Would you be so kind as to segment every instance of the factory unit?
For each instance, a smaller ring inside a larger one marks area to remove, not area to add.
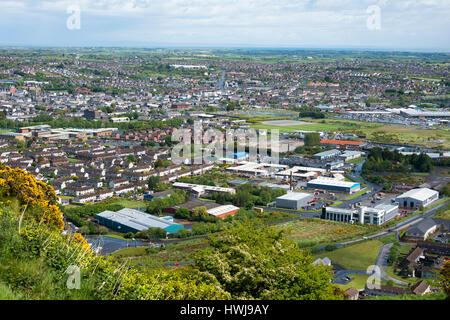
[[[347,150],[341,154],[337,157],[344,161],[348,161],[356,159],[362,157],[364,153],[359,151],[355,151]]]
[[[382,204],[373,208],[364,206],[359,207],[355,209],[345,209],[333,207],[327,207],[322,209],[321,219],[330,220],[339,222],[367,224],[374,225],[381,225],[397,216],[398,212],[398,205],[394,204]]]
[[[289,167],[286,165],[282,165],[267,163],[261,163],[242,161],[235,166],[227,168],[228,171],[234,172],[238,174],[244,174],[252,176],[263,177],[268,177],[277,172],[281,170],[285,170]]]
[[[285,195],[281,196],[276,199],[276,207],[279,208],[292,209],[297,210],[308,205],[313,199],[314,201],[314,195],[306,193],[290,192]]]
[[[422,206],[426,207],[439,198],[439,192],[431,189],[425,188],[419,188],[417,189],[413,189],[399,196],[395,199],[399,204],[400,207],[407,208],[411,208],[411,209]]]
[[[334,158],[340,155],[342,151],[335,149],[331,150],[330,150],[318,153],[313,155],[313,157],[314,159],[325,160]]]
[[[292,175],[292,178],[298,178],[304,180],[309,180],[317,177],[321,175],[321,174],[325,174],[327,171],[326,169],[307,167],[303,167],[295,166],[295,167],[282,171],[276,173],[276,176],[286,178],[290,178]]]
[[[307,182],[307,188],[312,189],[323,189],[343,193],[354,193],[360,191],[360,183],[343,181],[332,178],[320,177]]]
[[[203,185],[191,184],[187,183],[175,182],[172,186],[179,189],[186,190],[190,191],[190,192],[200,196],[207,193],[223,193],[234,194],[236,193],[235,189],[231,188],[227,188],[212,186]]]
[[[116,212],[110,211],[105,211],[100,213],[96,216],[99,223],[100,224],[117,231],[126,233],[131,232],[135,233],[140,231],[144,231],[150,228],[160,228],[165,230],[169,233],[175,233],[184,227],[183,225],[174,223],[171,221],[171,217],[161,218],[133,209],[128,209],[126,208]]]

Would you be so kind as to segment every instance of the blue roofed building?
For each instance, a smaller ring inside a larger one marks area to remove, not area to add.
[[[319,177],[319,178],[311,180],[307,183],[307,187],[312,188],[323,189],[343,193],[352,193],[360,191],[361,186],[360,183],[343,181],[331,178]]]

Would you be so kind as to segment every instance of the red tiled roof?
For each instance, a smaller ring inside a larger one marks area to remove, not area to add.
[[[358,141],[354,141],[338,140],[334,140],[324,139],[320,142],[323,144],[343,145],[352,145],[359,146],[364,142]]]

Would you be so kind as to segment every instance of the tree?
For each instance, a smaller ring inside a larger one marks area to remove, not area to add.
[[[160,182],[160,177],[158,176],[150,176],[148,180],[148,188],[151,190],[155,190],[155,189],[158,185]]]
[[[320,134],[315,132],[311,133],[306,133],[304,140],[304,142],[306,146],[310,146],[319,145],[320,143]]]
[[[199,273],[215,282],[226,291],[230,293],[233,299],[290,299],[301,300],[344,299],[344,292],[331,284],[332,272],[330,267],[322,265],[313,265],[314,260],[310,254],[299,249],[296,243],[288,239],[284,233],[271,228],[259,225],[242,225],[225,231],[219,236],[210,236],[210,248],[193,253],[196,263],[194,267]]]
[[[161,228],[149,228],[146,232],[148,240],[149,239],[163,239],[167,237],[167,231]]]
[[[183,207],[178,209],[177,209],[175,214],[174,216],[175,218],[184,219],[189,219],[190,217],[190,213],[188,209]]]
[[[135,155],[131,154],[129,156],[128,154],[127,160],[130,162],[134,163],[136,162],[136,158]]]
[[[450,260],[446,260],[440,271],[440,273],[442,276],[441,284],[443,289],[447,296],[447,299],[450,299]]]
[[[202,206],[200,207],[195,208],[193,214],[192,213],[192,218],[195,220],[203,220],[209,216],[208,212],[207,211],[206,207]]]

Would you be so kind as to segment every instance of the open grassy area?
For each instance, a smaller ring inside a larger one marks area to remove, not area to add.
[[[107,200],[104,200],[106,201],[95,203],[97,204],[101,203],[108,204],[117,204],[121,205],[126,208],[143,208],[147,206],[148,204],[147,202],[143,201],[126,198],[111,198]],[[76,208],[80,208],[80,206],[76,205],[68,205],[64,208],[69,209]],[[88,207],[91,205],[89,204],[84,206],[82,207]]]
[[[280,133],[289,133],[299,130],[333,132],[338,131],[359,134],[363,134],[367,135],[367,140],[383,143],[414,144],[412,145],[435,145],[433,141],[441,140],[443,148],[450,148],[450,132],[442,129],[430,129],[430,130],[419,128],[404,126],[385,125],[377,123],[371,123],[349,120],[331,119],[311,120],[299,119],[310,123],[308,124],[290,126],[282,126],[266,125],[257,121],[250,126],[255,129],[265,129],[267,130],[278,129]]]
[[[371,191],[370,189],[367,189],[363,190],[348,197],[342,200],[351,200],[356,198],[362,195]]]
[[[375,129],[382,127],[384,125],[349,120],[327,119],[316,120],[310,119],[305,119],[301,118],[300,121],[308,122],[308,124],[295,125],[291,126],[282,126],[270,125],[259,123],[254,123],[250,126],[255,129],[265,129],[267,130],[278,129],[280,133],[288,133],[293,132],[298,130],[315,131],[331,132],[342,131],[361,130],[365,130],[370,128]]]
[[[357,158],[352,160],[346,161],[346,163],[359,164],[365,161],[365,157],[359,157],[361,158]]]
[[[444,219],[446,219],[450,220],[450,210],[445,210],[445,211],[438,213],[434,216],[437,218]]]
[[[368,266],[375,265],[378,256],[381,248],[383,246],[383,242],[379,240],[371,240],[355,244],[347,247],[341,248],[331,252],[325,252],[314,255],[318,258],[322,258],[327,257],[331,259],[332,263],[338,264],[347,269],[352,270],[366,270]]]
[[[323,220],[319,219],[304,219],[290,222],[276,226],[277,229],[282,230],[286,230],[289,238],[303,245],[309,243],[313,245],[321,243],[330,243],[352,238],[366,234],[371,231],[368,227],[364,226],[351,225],[349,224]]]
[[[373,297],[365,299],[366,300],[445,300],[446,298],[446,294],[444,293],[440,293],[436,294],[427,294],[423,296],[417,295],[411,295],[391,296],[387,296]]]
[[[358,274],[352,274],[347,276],[351,277],[349,278],[354,278],[354,280],[350,281],[348,284],[344,285],[336,285],[339,287],[344,290],[351,288],[357,288],[355,289],[361,290],[365,288],[365,285],[369,276],[370,275]]]
[[[148,249],[144,247],[130,248],[125,248],[112,254],[112,256],[118,259],[122,259],[125,258],[135,265],[150,266],[172,263],[192,262],[193,260],[191,254],[196,250],[208,248],[208,242],[204,239],[195,239],[169,244],[162,250],[157,249],[149,250],[145,250]]]

